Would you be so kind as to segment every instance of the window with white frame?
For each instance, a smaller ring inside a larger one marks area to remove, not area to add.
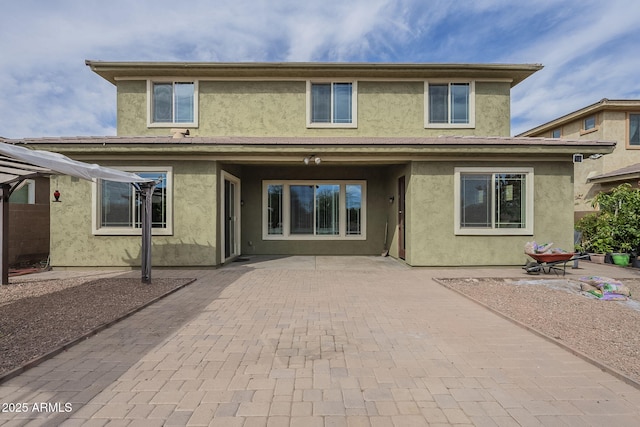
[[[20,186],[13,191],[9,199],[9,203],[18,204],[35,204],[35,180],[27,179],[22,182]]]
[[[149,81],[148,84],[149,103],[148,107],[149,111],[149,126],[161,126],[184,125],[194,126],[197,125],[197,82],[191,81]]]
[[[126,183],[103,180],[98,180],[94,185],[94,234],[124,235],[135,234],[140,234],[142,219],[142,201],[141,196],[131,183]],[[152,179],[157,182],[152,197],[152,233],[160,235],[172,235],[172,167],[154,168],[139,168],[120,168],[124,170],[135,173],[144,178]]]
[[[455,179],[454,183],[455,205],[454,217],[456,234],[477,234],[528,235],[533,233],[533,168],[503,168],[499,169],[485,168],[456,168],[454,173]]]
[[[263,238],[267,240],[290,239],[366,239],[366,181],[263,181]]]
[[[425,127],[443,128],[448,127],[455,127],[470,128],[475,126],[475,85],[473,81],[469,82],[436,82],[430,81],[425,83],[425,98],[426,102],[425,111]]]
[[[315,82],[307,81],[307,126],[312,127],[356,127],[356,115],[357,83],[354,81],[345,81]]]
[[[592,130],[596,128],[596,117],[597,116],[593,115],[584,119],[583,124],[583,130],[586,131]]]
[[[628,122],[629,134],[628,145],[635,147],[640,147],[640,113],[634,114],[630,113]]]

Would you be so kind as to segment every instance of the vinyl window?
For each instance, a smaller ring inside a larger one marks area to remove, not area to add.
[[[456,234],[507,234],[521,235],[533,233],[533,170],[529,168],[515,169],[508,168],[497,170],[485,168],[455,168],[455,208],[454,217]]]
[[[362,181],[305,181],[301,182],[291,181],[265,181],[263,185],[263,238],[267,240],[286,239],[302,240],[309,239],[364,239],[366,235],[366,183]]]
[[[112,235],[123,234],[140,234],[142,219],[142,201],[140,195],[131,183],[124,183],[105,180],[98,180],[94,185],[94,234],[108,234]],[[126,170],[137,174],[142,177],[159,181],[154,190],[152,198],[152,234],[167,235],[172,234],[172,173],[171,168],[154,169],[148,168],[126,168]]]
[[[355,81],[315,82],[307,81],[307,127],[356,127],[356,113],[357,85]]]
[[[197,126],[197,82],[191,81],[148,81],[148,94],[149,102],[148,109],[150,127],[174,126],[178,125],[183,126]]]
[[[474,82],[435,82],[431,81],[425,83],[425,127],[442,128],[470,128],[475,127],[475,110],[474,106],[475,88]]]

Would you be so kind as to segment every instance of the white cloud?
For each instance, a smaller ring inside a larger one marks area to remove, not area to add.
[[[10,137],[115,134],[115,88],[91,72],[84,64],[85,59],[125,61],[341,61],[402,62],[542,62],[546,67],[513,90],[514,133],[606,97],[638,97],[635,73],[639,64],[634,54],[639,37],[636,23],[640,15],[622,1],[612,0],[605,3],[592,0],[522,2],[515,8],[511,0],[485,0],[470,2],[403,0],[311,0],[185,0],[179,4],[166,0],[144,1],[59,0],[55,2],[25,0],[6,4],[0,17],[0,57],[9,59],[0,70],[0,83],[4,89],[0,104],[0,135]]]

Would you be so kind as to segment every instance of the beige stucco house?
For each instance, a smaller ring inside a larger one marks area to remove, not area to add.
[[[622,183],[629,183],[637,189],[640,181],[640,100],[615,100],[603,99],[598,102],[548,122],[522,133],[517,137],[536,137],[563,138],[583,140],[604,140],[617,141],[616,149],[608,156],[588,155],[578,156],[574,169],[574,192],[576,220],[588,213],[595,211],[590,202],[595,195],[602,191],[607,191]]]
[[[414,266],[483,265],[524,264],[523,243],[536,239],[568,248],[573,247],[573,154],[610,153],[616,144],[599,140],[510,137],[510,89],[539,69],[541,65],[475,64],[102,62],[86,61],[91,70],[114,85],[117,92],[117,136],[27,139],[11,141],[40,149],[56,151],[76,159],[135,172],[160,180],[154,199],[153,266],[214,267],[241,256],[309,254],[380,255],[384,250]],[[85,182],[62,176],[52,178],[52,186],[61,192],[61,202],[51,205],[51,264],[59,268],[139,265],[140,241],[139,215],[136,195],[129,186],[107,182]]]

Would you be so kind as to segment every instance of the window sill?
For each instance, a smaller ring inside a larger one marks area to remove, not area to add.
[[[306,235],[284,236],[275,236],[271,235],[269,236],[263,236],[263,241],[361,241],[366,240],[366,235],[350,236],[310,236]]]
[[[142,229],[114,228],[111,229],[107,228],[100,228],[102,229],[93,230],[92,234],[98,236],[142,236]],[[169,236],[173,235],[173,231],[169,229],[152,229],[152,236]]]
[[[425,129],[475,129],[475,124],[427,124],[426,126],[425,124]]]
[[[346,128],[353,129],[357,128],[357,124],[355,123],[342,124],[342,123],[338,124],[330,123],[309,123],[305,126],[308,128],[328,128],[332,129],[341,128]]]
[[[507,236],[511,235],[516,236],[529,235],[533,235],[533,230],[527,229],[456,229],[454,232],[455,235],[460,235],[462,236],[466,235],[473,236]]]
[[[580,130],[580,136],[581,136],[592,133],[597,132],[599,129],[599,127],[597,127],[592,129],[586,130]]]
[[[148,123],[147,126],[149,128],[198,128],[198,124],[196,122],[190,123],[182,123],[168,122],[166,123]]]

